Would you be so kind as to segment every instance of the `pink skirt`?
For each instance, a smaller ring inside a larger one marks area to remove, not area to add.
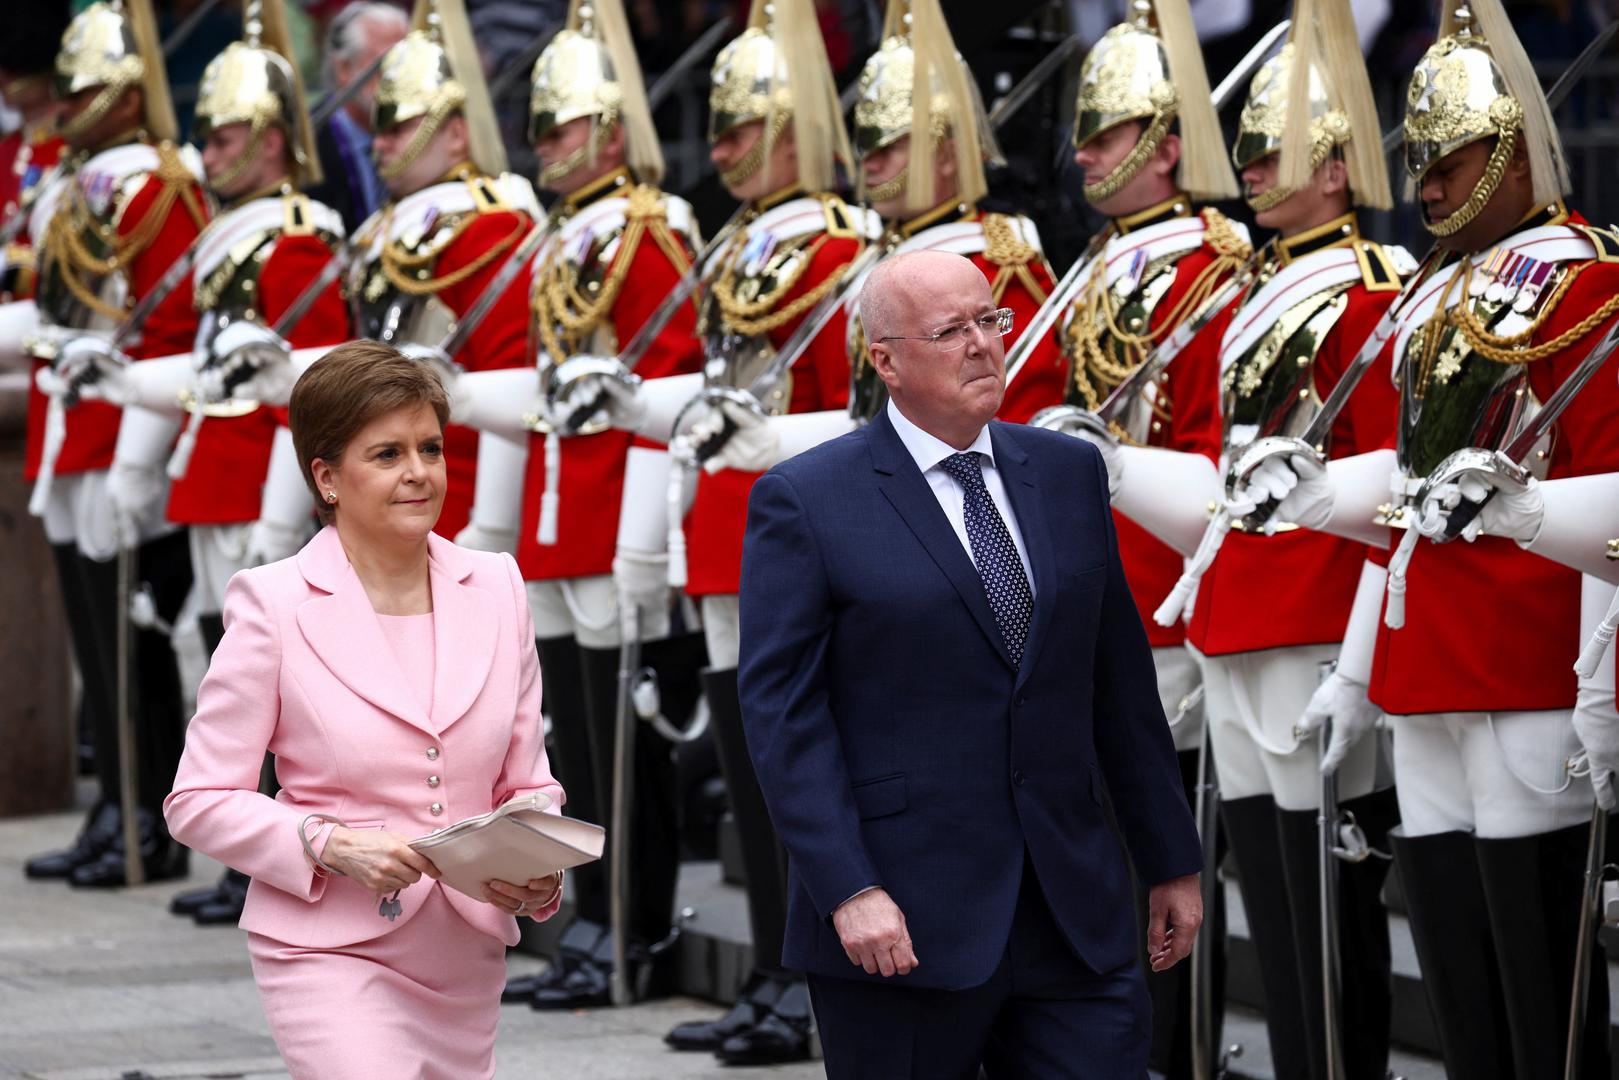
[[[372,940],[337,949],[315,949],[292,946],[258,934],[248,934],[250,961],[272,1035],[293,1080],[487,1080],[494,1075],[494,1044],[506,971],[504,943],[468,924],[435,887],[427,895],[423,909],[405,926]]]

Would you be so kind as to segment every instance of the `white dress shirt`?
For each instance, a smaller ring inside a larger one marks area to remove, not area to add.
[[[943,461],[960,451],[922,429],[908,419],[890,398],[887,404],[888,416],[901,440],[921,471],[970,559],[973,555],[964,515],[964,488],[941,466]],[[1025,543],[994,458],[992,442],[986,425],[965,452],[979,452],[987,491],[1010,533],[1033,596],[1035,584]]]

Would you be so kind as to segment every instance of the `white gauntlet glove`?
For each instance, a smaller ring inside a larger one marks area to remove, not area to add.
[[[245,565],[251,567],[279,561],[297,553],[308,538],[312,523],[312,504],[308,486],[304,483],[289,428],[277,428],[273,439],[271,457],[261,501],[260,517],[249,530],[246,546]]]
[[[126,547],[157,533],[163,525],[168,483],[165,467],[168,454],[179,425],[173,418],[137,407],[129,407],[123,410],[114,458],[107,480],[107,497],[114,514],[120,540]]]
[[[1387,578],[1387,570],[1368,561],[1363,567],[1336,670],[1317,687],[1296,726],[1298,733],[1305,736],[1318,732],[1325,721],[1332,721],[1331,737],[1320,764],[1322,774],[1331,774],[1338,768],[1352,747],[1376,725],[1382,711],[1368,699],[1368,685],[1378,629],[1378,620]]]
[[[706,472],[712,475],[726,469],[755,472],[767,470],[778,461],[780,437],[767,416],[759,409],[722,399],[693,426],[688,436]]]
[[[40,371],[36,377],[36,383],[42,392],[52,397],[70,397],[78,394],[87,385],[108,378],[115,379],[131,362],[130,358],[102,338],[94,335],[82,334],[63,343],[59,349],[54,364]]]
[[[1532,478],[1524,485],[1513,482],[1510,478],[1491,473],[1464,473],[1453,483],[1435,485],[1418,510],[1416,527],[1423,535],[1431,538],[1443,533],[1449,513],[1464,501],[1483,504],[1475,516],[1461,531],[1461,537],[1470,542],[1482,535],[1505,537],[1524,543],[1533,539],[1539,532],[1545,513],[1545,505],[1536,480]]]
[[[640,398],[639,385],[629,385],[620,379],[605,374],[591,374],[579,378],[565,398],[554,402],[555,421],[565,424],[583,425],[595,411],[604,411],[609,425],[615,429],[636,431],[645,415],[645,407]],[[581,417],[575,414],[586,409],[591,410]]]
[[[290,345],[267,328],[245,320],[238,320],[225,327],[209,343],[210,362],[198,377],[198,391],[205,402],[216,403],[233,398],[248,399],[272,405],[285,405],[296,377],[289,363]]]
[[[1303,454],[1288,454],[1285,461],[1281,454],[1266,459],[1251,472],[1247,485],[1228,503],[1234,516],[1242,516],[1273,498],[1280,504],[1267,522],[1267,531],[1273,531],[1270,525],[1289,522],[1317,530],[1331,518],[1335,496],[1334,489],[1323,466]]]

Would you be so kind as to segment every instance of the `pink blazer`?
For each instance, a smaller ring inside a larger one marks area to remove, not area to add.
[[[377,828],[417,837],[530,792],[546,792],[559,806],[565,796],[547,766],[540,709],[541,680],[523,583],[512,557],[463,549],[435,535],[428,538],[435,642],[433,705],[427,714],[413,696],[334,528],[326,527],[293,558],[235,574],[223,606],[226,632],[201,685],[174,786],[163,807],[169,828],[179,841],[252,876],[241,928],[295,946],[327,949],[373,939],[407,924],[437,883],[425,877],[399,895],[403,911],[393,923],[378,914],[379,897],[342,876],[316,876],[304,853],[297,829],[307,813],[329,813],[355,828]],[[473,926],[511,945],[519,939],[514,917],[447,888],[446,898]],[[273,799],[257,793],[264,751],[274,752],[282,791]],[[559,901],[533,917],[549,918]]]

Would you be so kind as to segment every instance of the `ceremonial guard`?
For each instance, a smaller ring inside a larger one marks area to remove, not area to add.
[[[0,49],[0,99],[21,118],[18,127],[0,139],[0,304],[32,298],[35,267],[26,224],[34,201],[56,175],[64,144],[55,124],[59,104],[52,91],[53,55],[40,48],[40,41],[59,41],[70,19],[67,3],[30,4],[10,14],[11,27]],[[20,361],[20,337],[0,329],[0,363],[11,364]]]
[[[632,448],[633,435],[597,419],[578,426],[534,414],[536,394],[567,364],[590,364],[620,354],[653,319],[663,319],[634,362],[637,377],[653,379],[700,371],[702,355],[693,301],[681,302],[665,319],[661,304],[690,269],[699,240],[690,204],[657,188],[665,167],[621,0],[574,0],[566,22],[534,67],[529,134],[541,160],[540,185],[558,195],[536,258],[531,298],[536,367],[467,375],[457,385],[466,421],[483,430],[471,530],[460,543],[513,544],[527,587],[545,679],[545,703],[561,774],[568,776],[569,814],[606,822],[613,790],[621,637],[636,635],[643,669],[654,673],[665,712],[695,705],[703,642],[695,632],[671,634],[667,583],[624,625],[612,573],[627,461],[647,450]],[[629,880],[615,884],[623,891],[630,982],[640,996],[653,990],[653,965],[668,976],[673,954],[657,959],[671,943],[680,849],[677,775],[672,744],[648,728],[634,742],[633,799],[629,833],[608,840],[629,845]],[[549,1009],[608,1005],[614,956],[605,861],[572,872],[576,915],[560,939],[558,957],[545,974],[509,983],[505,997]],[[649,494],[662,505],[662,488]]]
[[[1343,662],[1310,704],[1350,741],[1385,712],[1393,731],[1401,824],[1391,835],[1418,955],[1450,1076],[1524,1078],[1562,1075],[1593,786],[1578,762],[1581,729],[1571,722],[1578,689],[1571,665],[1580,650],[1581,575],[1491,535],[1470,544],[1422,542],[1424,530],[1444,539],[1443,503],[1416,497],[1449,454],[1469,447],[1520,453],[1518,464],[1551,479],[1614,471],[1619,462],[1613,424],[1616,389],[1611,365],[1554,417],[1549,431],[1527,428],[1533,446],[1517,445],[1531,403],[1546,402],[1619,314],[1619,242],[1563,204],[1567,175],[1558,138],[1536,76],[1498,1],[1446,4],[1438,38],[1411,79],[1405,117],[1407,169],[1438,249],[1394,301],[1398,320],[1389,346],[1400,402],[1394,450],[1320,464],[1301,452],[1260,466],[1255,481],[1282,499],[1275,516],[1345,533],[1379,511],[1397,539],[1374,646],[1346,639],[1344,652],[1372,658],[1360,671]],[[1607,1076],[1607,983],[1599,948],[1591,973],[1581,1075]]]
[[[1365,740],[1326,761],[1299,718],[1342,645],[1367,552],[1365,543],[1276,522],[1269,531],[1233,529],[1202,578],[1186,631],[1202,670],[1210,742],[1219,770],[1221,812],[1264,985],[1269,1041],[1279,1076],[1329,1076],[1322,980],[1320,874],[1322,771],[1334,774],[1344,820],[1359,827],[1353,861],[1340,864],[1333,911],[1341,944],[1343,1076],[1381,1080],[1387,1069],[1391,976],[1387,915],[1382,900],[1387,830],[1398,819],[1395,798],[1376,739]],[[1257,224],[1279,234],[1264,250],[1221,339],[1220,352],[1225,461],[1260,437],[1300,434],[1309,427],[1415,266],[1403,249],[1383,247],[1361,236],[1355,207],[1387,208],[1392,204],[1375,109],[1348,0],[1296,0],[1289,43],[1252,80],[1232,154]],[[1183,552],[1197,548],[1217,489],[1202,457],[1124,446],[1111,455],[1123,503],[1153,502],[1149,526]],[[1361,380],[1319,445],[1336,459],[1380,448],[1392,434],[1396,397],[1386,377]],[[1159,624],[1180,622],[1183,604],[1172,602],[1155,614]],[[1358,614],[1369,626],[1376,609]]]
[[[277,410],[248,399],[209,404],[188,378],[197,367],[214,367],[232,344],[274,328],[334,256],[344,234],[340,215],[297,191],[320,177],[300,79],[293,64],[281,0],[253,0],[246,10],[245,38],[222,51],[203,72],[194,123],[210,190],[223,208],[196,245],[192,270],[193,302],[201,321],[194,351],[108,372],[87,390],[124,405],[126,418],[140,415],[153,436],[138,444],[121,439],[113,469],[121,484],[161,499],[169,473],[167,519],[187,527],[195,585],[191,601],[209,654],[223,637],[223,596],[232,574],[265,558],[251,543],[275,441],[291,442]],[[347,339],[347,310],[333,280],[280,336],[298,346],[333,345]],[[176,896],[170,909],[204,924],[236,924],[245,900],[247,876],[228,869],[218,886]],[[172,458],[168,450],[182,422],[186,427]]]
[[[848,404],[850,371],[845,351],[847,267],[881,233],[878,219],[835,195],[837,167],[853,167],[830,67],[811,3],[806,0],[754,0],[745,31],[721,50],[712,69],[710,151],[725,186],[745,206],[705,271],[698,327],[707,354],[704,376],[646,381],[633,396],[619,391],[613,401],[613,422],[653,439],[668,440],[676,412],[706,384],[711,390],[758,391],[757,405],[770,414],[840,410]],[[683,585],[700,603],[710,665],[701,678],[742,847],[756,970],[733,1011],[719,1021],[681,1024],[667,1035],[672,1046],[713,1051],[728,1064],[759,1064],[807,1057],[811,1016],[806,986],[779,966],[786,916],[785,856],[774,833],[747,754],[736,690],[740,561],[748,493],[758,473],[729,470],[700,474],[683,536],[690,553],[670,551],[668,579],[662,574],[665,503],[658,454],[631,460],[621,515],[615,578],[642,609],[660,604],[666,579]],[[830,315],[812,337],[793,341],[800,324],[811,315]]]
[[[139,421],[121,425],[119,409],[100,401],[69,406],[77,380],[116,349],[136,359],[177,353],[190,348],[198,326],[188,279],[168,289],[164,274],[190,247],[210,217],[195,155],[174,146],[177,131],[149,0],[96,2],[73,18],[56,59],[57,92],[65,101],[60,130],[68,148],[60,177],[34,202],[29,227],[38,266],[36,356],[45,362],[36,379],[52,400],[35,399],[30,421],[41,434],[27,462],[27,476],[36,479],[34,507],[55,550],[77,659],[94,720],[92,731],[100,794],[83,831],[70,848],[28,861],[30,877],[67,878],[79,886],[124,884],[117,688],[119,549],[134,549],[131,586],[149,590],[158,619],[172,624],[191,585],[186,536],[162,519],[160,501],[152,513],[133,515],[108,475],[117,445],[150,434]],[[167,635],[154,625],[134,633],[132,681],[140,690],[127,704],[135,733],[139,854],[147,881],[183,875],[187,852],[168,838],[159,809],[176,767],[183,738],[182,697],[174,652]]]
[[[1235,197],[1238,188],[1227,162],[1189,9],[1184,0],[1135,0],[1130,20],[1108,30],[1082,63],[1072,139],[1087,201],[1110,219],[1085,255],[1071,294],[1054,298],[1066,308],[1056,332],[1067,362],[1060,392],[1038,404],[1094,411],[1183,323],[1197,316],[1252,254],[1247,231],[1212,207],[1196,208],[1194,200]],[[1156,538],[1135,518],[1151,519],[1152,494],[1133,504],[1131,488],[1115,492],[1115,517],[1124,567],[1153,648],[1161,700],[1171,725],[1189,801],[1195,794],[1203,713],[1197,702],[1200,676],[1181,626],[1160,627],[1149,621],[1155,599],[1167,593],[1182,570],[1182,554]],[[1218,348],[1227,313],[1215,315],[1170,364],[1129,400],[1111,424],[1114,436],[1128,446],[1173,450],[1202,457],[1208,480],[1220,443]],[[1154,1063],[1182,1074],[1190,1068],[1190,983],[1186,966],[1148,980],[1156,1007]],[[1031,370],[1027,364],[1010,377],[1007,396],[1027,400],[1017,385]],[[1218,894],[1205,932],[1224,937]],[[1037,423],[1062,415],[1057,409]]]
[[[1021,215],[984,212],[978,207],[989,191],[984,167],[1001,159],[971,73],[958,54],[937,0],[893,0],[887,11],[882,42],[861,73],[855,109],[854,148],[861,154],[865,197],[885,222],[884,256],[920,250],[946,250],[969,258],[989,279],[993,301],[1013,313],[1006,343],[1009,352],[1054,288],[1034,222]],[[705,469],[762,470],[871,419],[887,400],[886,390],[871,365],[856,302],[851,300],[847,327],[852,377],[848,409],[768,416],[722,401],[723,418],[712,418],[695,434],[710,439]],[[1015,396],[1008,394],[1000,418],[1019,423],[1060,395],[1064,364],[1053,338],[1037,344]],[[921,78],[927,79],[932,93],[915,93]],[[864,274],[848,290],[857,298]]]
[[[347,283],[354,334],[394,344],[453,375],[453,370],[477,371],[527,366],[527,269],[503,275],[510,259],[544,218],[529,181],[510,173],[462,0],[417,0],[412,32],[384,55],[373,106],[373,153],[391,200],[353,233]],[[444,433],[449,486],[436,532],[452,539],[468,525],[477,473],[478,432],[453,422]],[[470,328],[462,326],[454,355],[443,356],[440,347],[486,290],[502,275],[506,284]],[[296,491],[278,480],[279,457],[268,487]],[[286,520],[277,516],[275,532],[292,539]]]

